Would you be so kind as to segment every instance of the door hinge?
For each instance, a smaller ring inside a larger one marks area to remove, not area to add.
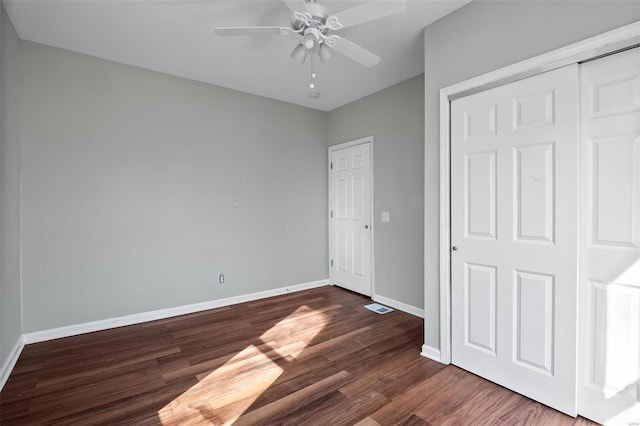
[[[333,218],[333,211],[331,211],[330,214],[330,218]]]
[[[333,263],[334,263],[332,258],[330,261],[330,266],[333,267]]]
[[[333,162],[331,162],[330,165],[330,169],[333,169]]]

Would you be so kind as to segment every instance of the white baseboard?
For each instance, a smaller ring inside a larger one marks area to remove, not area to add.
[[[23,335],[23,344],[37,343],[49,340],[109,329],[124,326],[168,318],[236,304],[290,293],[328,285],[329,279],[316,281],[269,290],[204,302],[157,310],[108,319],[28,333]]]
[[[440,350],[431,346],[424,344],[422,347],[421,355],[425,357],[441,363],[442,363]]]
[[[374,301],[393,308],[410,314],[424,319],[424,310],[386,297],[374,294],[372,298]]]
[[[19,357],[25,345],[24,341],[23,336],[20,336],[16,342],[10,353],[8,357],[3,364],[0,370],[0,390],[2,390],[18,360]]]

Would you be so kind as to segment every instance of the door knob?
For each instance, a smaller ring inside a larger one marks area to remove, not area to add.
[[[366,230],[370,227],[368,225],[365,225],[365,230]]]
[[[457,246],[453,246],[452,249],[453,251],[457,251],[458,250]]]

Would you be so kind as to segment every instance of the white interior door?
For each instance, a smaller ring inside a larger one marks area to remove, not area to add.
[[[582,259],[580,289],[581,335],[581,356],[579,413],[601,423],[632,425],[640,422],[640,47],[632,50],[589,62],[581,66],[581,133],[583,197],[582,205],[583,217]]]
[[[330,191],[330,226],[331,238],[330,247],[332,283],[350,290],[369,296],[371,295],[371,143],[367,142],[339,149],[333,146],[331,150]]]
[[[571,415],[576,415],[577,333],[577,309],[578,287],[577,277],[578,189],[578,65],[572,65],[456,100],[451,103],[451,193],[452,288],[452,360],[454,364],[538,401]]]

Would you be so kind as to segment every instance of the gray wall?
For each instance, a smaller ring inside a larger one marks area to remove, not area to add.
[[[375,242],[375,293],[422,309],[423,305],[423,253],[424,191],[423,183],[424,171],[424,101],[424,77],[420,75],[330,112],[328,126],[328,143],[332,145],[366,136],[374,136],[374,210]],[[380,217],[381,211],[389,211],[391,216],[390,223],[382,223]]]
[[[327,186],[326,113],[27,42],[22,42],[22,119],[23,285],[24,333],[283,287],[327,278]],[[226,275],[225,284],[217,284],[220,272]]]
[[[425,344],[439,349],[439,266],[438,239],[439,205],[439,90],[444,87],[578,41],[636,21],[640,19],[640,1],[516,1],[476,0],[427,27],[425,31],[425,239]]]
[[[21,326],[20,250],[20,200],[19,141],[18,137],[19,119],[18,115],[20,98],[19,93],[19,39],[2,6],[0,6],[0,58],[0,107],[1,111],[0,118],[0,367],[3,366],[22,333]]]

